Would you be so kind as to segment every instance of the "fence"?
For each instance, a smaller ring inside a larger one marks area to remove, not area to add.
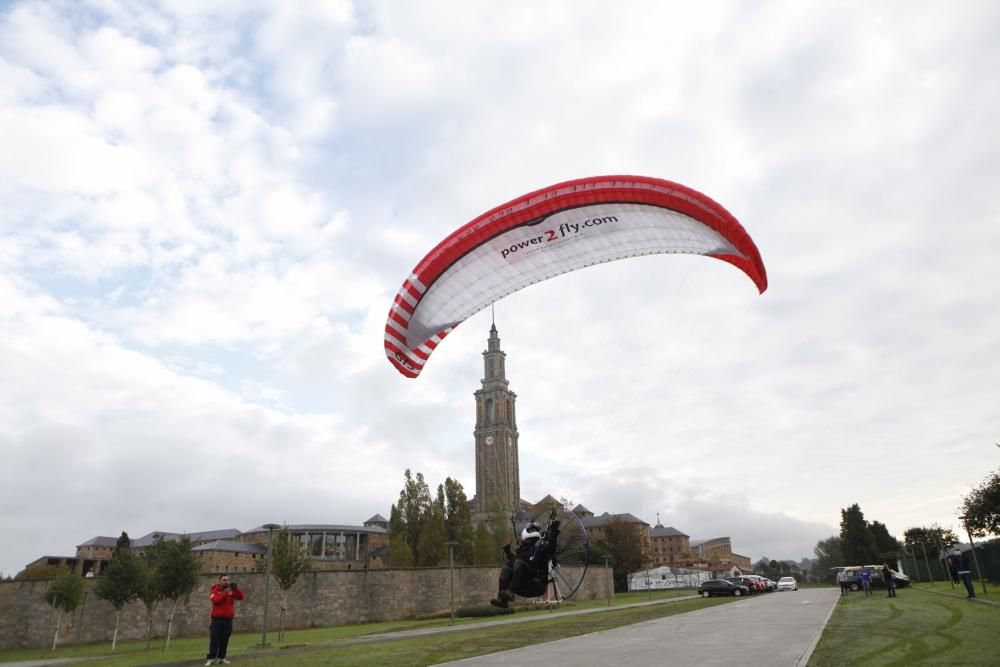
[[[938,558],[930,557],[925,561],[920,550],[912,549],[900,556],[899,562],[902,570],[915,582],[946,581],[952,579],[945,559],[946,553],[940,553]],[[967,554],[974,579],[978,580],[983,578],[991,582],[1000,582],[1000,540],[976,545],[974,558],[967,545],[964,550]]]

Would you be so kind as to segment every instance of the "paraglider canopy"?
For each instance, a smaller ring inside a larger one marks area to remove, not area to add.
[[[405,377],[417,377],[434,349],[454,327],[486,306],[528,285],[595,264],[644,255],[678,253],[703,255],[726,261],[743,271],[763,294],[767,287],[766,271],[755,243],[738,221],[721,205],[699,192],[673,182],[643,176],[600,176],[564,182],[533,192],[484,213],[446,237],[419,262],[394,299],[385,326],[384,347],[388,359]]]

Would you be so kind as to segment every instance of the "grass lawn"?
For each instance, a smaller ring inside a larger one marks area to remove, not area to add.
[[[840,600],[809,663],[809,667],[820,667],[848,665],[861,666],[960,665],[1000,665],[1000,608],[974,603],[951,593],[951,584],[938,582],[934,588],[947,596],[928,591],[930,584],[899,589],[897,598],[888,598],[883,590],[876,590],[870,599],[858,592]]]
[[[933,584],[927,583],[911,584],[912,588],[954,596],[962,599],[966,599],[967,593],[964,584],[959,583],[953,587],[950,581],[938,581]],[[974,587],[977,598],[988,601],[1000,603],[1000,587],[991,583],[986,583],[986,591],[984,592],[982,583],[976,580]]]
[[[455,624],[473,626],[489,621],[530,616],[532,620],[528,625],[517,623],[507,626],[481,628],[453,634],[391,641],[369,637],[377,634],[445,627],[449,626],[450,617],[287,631],[280,645],[274,628],[269,634],[269,640],[279,655],[257,657],[253,665],[304,664],[356,665],[426,665],[597,631],[689,611],[707,606],[729,602],[736,598],[691,599],[646,607],[617,609],[627,604],[673,600],[679,595],[692,595],[693,591],[654,591],[651,595],[645,592],[618,594],[612,599],[612,608],[609,612],[575,617],[548,617],[550,612],[608,607],[608,600],[577,601],[555,609],[539,605],[520,607],[516,614],[479,618],[457,618]],[[145,650],[145,642],[119,642],[116,656],[108,657],[110,642],[72,647],[61,647],[53,653],[39,649],[0,650],[0,662],[54,658],[88,658],[86,665],[139,665],[191,660],[204,660],[208,642],[207,634],[203,637],[172,639],[169,652],[162,652],[162,639],[153,641],[151,650]],[[260,639],[260,633],[239,633],[231,637],[229,654],[231,658],[259,654],[253,647]]]

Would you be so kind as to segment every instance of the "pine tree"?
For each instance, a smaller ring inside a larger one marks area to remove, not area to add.
[[[844,561],[843,565],[865,565],[877,562],[879,557],[874,538],[864,518],[863,513],[857,502],[846,509],[841,510],[842,517],[840,535]]]

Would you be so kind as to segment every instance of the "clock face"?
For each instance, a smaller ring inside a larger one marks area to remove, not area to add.
[[[494,440],[493,436],[487,436],[485,439],[485,444],[488,445],[492,445],[494,441]]]

